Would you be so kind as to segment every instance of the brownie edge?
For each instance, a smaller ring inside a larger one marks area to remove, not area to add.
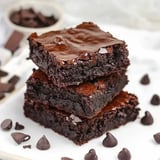
[[[136,119],[138,115],[140,109],[136,106],[138,105],[138,101],[137,97],[132,94],[127,93],[122,91],[116,98],[105,107],[104,108],[101,112],[91,119],[80,118],[72,114],[68,114],[64,112],[58,110],[47,105],[44,105],[38,102],[28,99],[25,100],[24,109],[24,113],[26,117],[28,117],[44,126],[47,128],[50,128],[56,132],[68,138],[78,145],[81,145],[87,142],[92,139],[100,136],[106,132],[107,131],[118,127]]]

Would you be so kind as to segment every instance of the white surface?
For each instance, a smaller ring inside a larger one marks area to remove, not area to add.
[[[150,99],[154,93],[160,94],[159,80],[160,70],[160,62],[159,64],[160,55],[159,32],[153,32],[155,33],[144,31],[130,30],[125,28],[113,26],[104,26],[103,24],[102,28],[107,31],[109,31],[115,36],[126,41],[127,42],[130,53],[131,64],[128,71],[129,78],[130,82],[125,89],[137,95],[140,103],[139,106],[141,110],[139,118],[134,122],[128,124],[117,129],[111,131],[111,133],[117,137],[118,141],[118,145],[113,148],[106,148],[102,146],[102,140],[104,139],[105,135],[93,140],[88,143],[81,146],[77,146],[67,139],[57,134],[51,130],[43,127],[27,118],[24,117],[22,108],[24,103],[23,96],[25,91],[24,82],[27,76],[31,73],[31,69],[34,65],[29,62],[25,62],[24,58],[27,57],[28,51],[25,47],[21,54],[21,57],[16,57],[3,68],[6,69],[13,75],[13,70],[21,75],[22,79],[20,84],[17,85],[17,90],[10,96],[0,104],[0,122],[6,118],[11,118],[15,124],[16,120],[17,121],[25,125],[25,129],[21,132],[27,133],[31,135],[31,140],[20,145],[16,144],[11,137],[10,134],[16,130],[11,129],[11,131],[5,132],[0,129],[0,150],[35,160],[59,160],[63,156],[67,156],[76,160],[83,160],[86,153],[92,148],[96,150],[99,160],[103,160],[107,159],[112,160],[116,160],[118,152],[124,147],[128,148],[130,151],[132,156],[132,160],[160,160],[160,156],[159,152],[160,148],[160,145],[156,144],[153,139],[153,134],[160,132],[160,106],[153,106],[149,104]],[[49,140],[51,144],[51,149],[46,151],[41,151],[37,150],[35,146],[37,141],[42,135],[46,135]],[[150,111],[153,115],[154,119],[154,124],[150,126],[144,126],[140,124],[140,119],[144,114],[146,110]],[[151,84],[144,86],[140,85],[139,80],[145,73],[149,73],[151,80]],[[23,149],[21,146],[25,144],[32,144],[32,149]]]

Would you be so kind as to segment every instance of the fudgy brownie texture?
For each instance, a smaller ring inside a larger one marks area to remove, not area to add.
[[[110,75],[112,73],[126,70],[129,64],[128,53],[125,42],[117,39],[113,37],[110,33],[102,31],[99,27],[91,22],[85,22],[73,28],[65,29],[57,31],[53,31],[43,34],[39,36],[35,33],[31,34],[28,39],[30,48],[30,53],[29,57],[40,69],[42,71],[48,75],[55,85],[62,87],[73,85],[78,85],[85,82],[90,81],[96,78]]]
[[[66,112],[67,113],[72,113],[77,116],[90,118],[94,116],[99,112],[100,112],[103,107],[117,95],[118,95],[123,88],[127,83],[128,82],[127,77],[124,73],[120,74],[115,74],[115,73],[107,77],[103,78],[96,79],[96,80],[81,84],[77,86],[69,86],[64,88],[60,88],[54,85],[42,71],[38,70],[36,70],[27,81],[27,89],[25,94],[25,98],[28,99],[36,99],[34,100],[39,101],[42,103]]]
[[[62,111],[60,111],[54,108],[35,101],[31,99],[25,99],[24,110],[24,114],[28,117],[44,126],[48,128],[50,128],[62,135],[69,138],[71,140],[75,143],[79,145],[80,145],[89,141],[89,140],[100,136],[107,131],[125,124],[130,121],[134,121],[139,113],[139,109],[140,108],[136,107],[138,103],[137,97],[132,94],[127,93],[122,91],[116,98],[105,107],[104,106],[103,110],[94,117],[91,119],[81,118],[72,114],[68,114]]]

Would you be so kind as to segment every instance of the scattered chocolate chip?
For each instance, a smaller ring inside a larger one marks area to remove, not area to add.
[[[73,159],[66,157],[62,157],[61,160],[73,160]]]
[[[3,77],[8,75],[8,73],[6,71],[0,70],[0,77]]]
[[[154,94],[151,99],[150,103],[153,105],[159,105],[160,103],[160,97],[156,94]]]
[[[11,134],[12,138],[14,139],[17,144],[21,144],[23,142],[27,141],[31,138],[30,135],[25,134],[20,132],[15,132]]]
[[[131,159],[131,155],[129,150],[127,148],[123,148],[118,154],[118,159],[121,160],[130,160]]]
[[[149,111],[145,111],[145,113],[144,117],[141,118],[141,123],[144,125],[152,125],[153,123],[153,118],[150,112]]]
[[[15,126],[15,130],[20,130],[24,129],[24,126],[21,124],[17,122],[16,122]]]
[[[12,120],[10,119],[6,119],[2,121],[1,126],[2,129],[8,131],[6,130],[10,130],[12,127]]]
[[[88,153],[85,155],[84,159],[87,160],[98,160],[98,158],[94,149],[90,149]]]
[[[48,140],[44,134],[38,141],[36,145],[36,147],[40,150],[46,150],[50,148],[50,144]]]
[[[23,147],[24,149],[28,148],[31,149],[31,145],[24,145]]]
[[[148,85],[150,83],[150,79],[148,74],[146,74],[141,78],[140,83],[144,85]]]
[[[0,81],[0,91],[1,93],[8,92],[12,92],[14,89],[14,85],[7,83],[1,83]]]
[[[31,8],[25,9],[21,8],[20,10],[14,11],[12,12],[10,16],[10,20],[15,24],[26,27],[38,28],[42,27],[46,27],[51,25],[57,22],[57,17],[56,19],[53,15],[49,16],[46,16],[44,15],[40,12],[36,12]]]
[[[155,141],[159,144],[160,144],[160,132],[159,132],[155,134],[154,133],[153,137]]]
[[[4,98],[5,96],[5,94],[1,92],[0,93],[0,100]]]
[[[108,132],[107,131],[106,136],[102,143],[103,143],[103,146],[108,147],[112,147],[116,146],[118,142],[117,143],[117,139],[110,133]]]
[[[17,83],[20,79],[20,77],[16,75],[12,76],[8,81],[8,83],[11,83],[12,85],[16,85]]]
[[[4,47],[11,51],[13,54],[18,48],[20,43],[24,36],[21,32],[15,31],[14,31],[7,41]]]

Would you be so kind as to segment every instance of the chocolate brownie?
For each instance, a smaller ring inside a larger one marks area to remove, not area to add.
[[[120,74],[113,74],[107,77],[96,79],[96,80],[84,83],[77,86],[69,86],[64,88],[60,88],[54,85],[42,71],[38,70],[36,70],[27,81],[27,90],[25,94],[25,98],[38,100],[43,103],[51,106],[52,107],[65,111],[67,113],[72,113],[78,116],[83,117],[91,118],[99,112],[100,112],[103,107],[117,95],[118,95],[123,88],[127,83],[128,82],[127,77],[124,73]]]
[[[98,26],[91,22],[85,22],[73,28],[65,29],[57,31],[51,31],[38,36],[37,33],[33,33],[29,36],[28,41],[29,39],[30,53],[29,58],[44,72],[50,77],[55,85],[62,87],[73,85],[77,85],[85,82],[90,81],[96,78],[109,75],[114,72],[125,71],[129,63],[127,46],[125,42],[117,39],[113,37],[110,33],[102,31]]]
[[[127,93],[122,91],[116,98],[105,107],[104,106],[103,110],[94,117],[90,119],[82,118],[78,117],[73,114],[68,114],[62,111],[60,111],[55,108],[48,106],[50,105],[45,105],[39,102],[37,102],[31,99],[25,99],[24,110],[24,114],[28,117],[44,126],[48,128],[50,128],[62,135],[69,138],[70,139],[75,143],[79,145],[80,145],[89,141],[89,140],[100,136],[107,131],[116,128],[127,123],[127,122],[134,121],[136,118],[139,112],[139,108],[137,106],[138,102],[137,97],[132,94]]]

